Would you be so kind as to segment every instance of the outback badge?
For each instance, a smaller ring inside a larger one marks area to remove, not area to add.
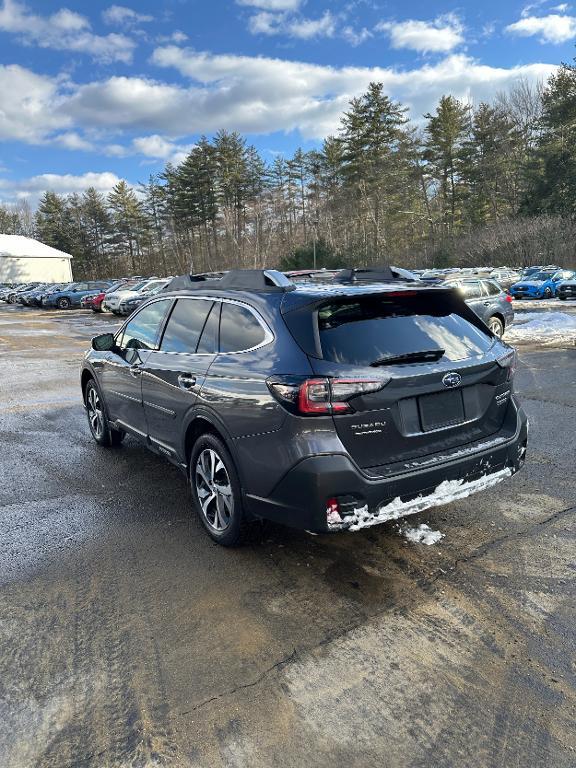
[[[449,372],[444,375],[442,379],[443,385],[448,388],[453,388],[458,386],[461,384],[462,378],[460,374],[456,372]]]

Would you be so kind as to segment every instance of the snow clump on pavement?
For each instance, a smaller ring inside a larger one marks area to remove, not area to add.
[[[435,544],[442,539],[446,535],[438,531],[432,530],[428,525],[423,523],[414,528],[407,528],[401,529],[402,535],[409,541],[413,543],[421,543],[429,546]]]

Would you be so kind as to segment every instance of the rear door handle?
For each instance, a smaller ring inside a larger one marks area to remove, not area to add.
[[[130,373],[133,377],[137,377],[141,375],[142,375],[142,370],[141,370],[139,365],[134,365],[129,368]]]
[[[191,374],[180,374],[178,377],[178,383],[181,389],[190,390],[195,386],[196,382],[196,377]]]
[[[490,306],[491,302],[487,301],[483,302],[484,306]]]

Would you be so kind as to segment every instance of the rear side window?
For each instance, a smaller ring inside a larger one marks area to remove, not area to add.
[[[221,312],[220,335],[220,352],[238,352],[251,349],[259,345],[265,340],[266,336],[264,329],[252,312],[241,306],[227,303],[223,303]]]
[[[462,283],[459,287],[465,299],[473,299],[482,296],[482,284],[478,281],[469,281]]]
[[[502,289],[495,283],[491,281],[486,281],[484,285],[487,290],[489,296],[490,295],[496,295],[502,292]]]
[[[213,302],[201,299],[179,299],[169,319],[164,332],[160,348],[163,352],[195,353],[197,345]]]
[[[366,366],[384,357],[444,349],[444,359],[455,361],[477,356],[489,349],[492,344],[490,336],[458,312],[457,301],[446,295],[429,296],[418,294],[404,297],[366,296],[324,304],[318,311],[318,328],[323,358],[337,363]]]

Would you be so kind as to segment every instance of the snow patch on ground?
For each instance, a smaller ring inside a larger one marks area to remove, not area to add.
[[[576,315],[559,312],[524,312],[516,314],[513,325],[506,330],[506,343],[525,342],[540,342],[546,344],[551,344],[561,342],[576,343]]]
[[[538,307],[538,309],[552,309],[559,310],[565,307],[572,307],[576,306],[576,299],[569,299],[562,301],[556,298],[552,299],[533,299],[529,300],[517,299],[513,299],[513,308],[516,310],[533,309],[534,307]]]
[[[428,525],[423,523],[414,528],[405,528],[400,530],[402,534],[409,542],[424,544],[429,546],[435,544],[442,539],[446,535],[438,531],[432,530]]]
[[[455,480],[441,482],[432,493],[425,496],[421,495],[404,503],[399,496],[389,503],[378,508],[374,513],[370,513],[367,506],[354,510],[353,515],[344,518],[345,524],[349,524],[349,530],[354,531],[417,513],[435,506],[440,506],[464,498],[493,486],[512,475],[512,470],[508,467],[497,472],[485,475],[473,481]]]

